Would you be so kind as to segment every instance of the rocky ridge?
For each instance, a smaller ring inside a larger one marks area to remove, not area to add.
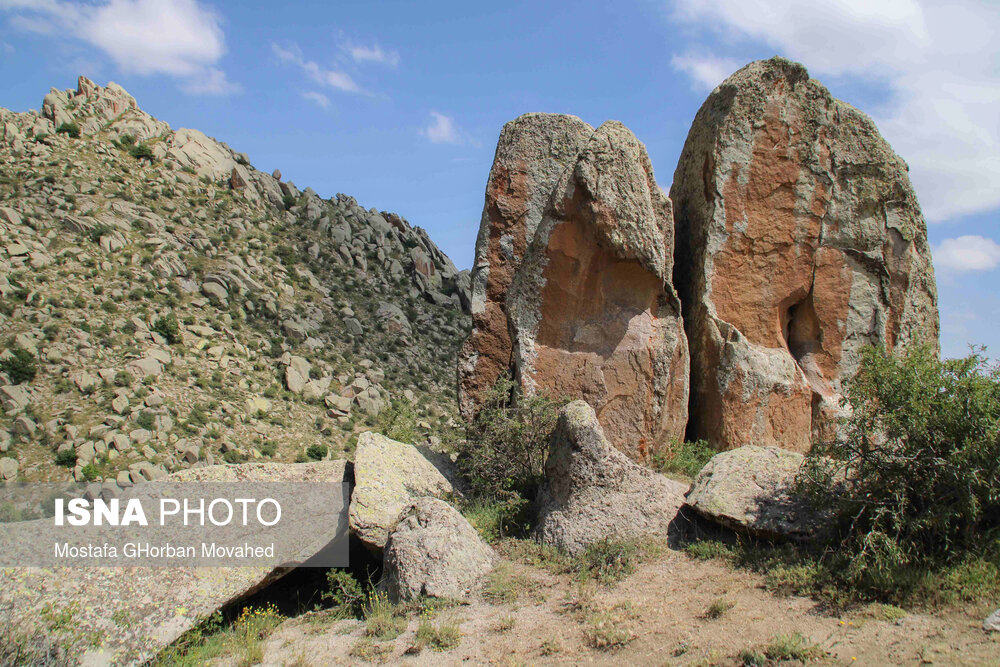
[[[359,430],[395,400],[416,404],[424,430],[454,422],[451,363],[467,328],[468,272],[459,272],[423,231],[396,214],[364,208],[346,194],[325,201],[311,190],[254,169],[247,156],[193,129],[172,130],[140,109],[132,97],[115,83],[101,88],[82,76],[76,90],[51,90],[39,112],[0,111],[0,334],[5,341],[0,378],[0,474],[5,479],[115,480],[122,487],[187,467],[264,458],[288,461],[324,456],[322,448],[349,453]]]

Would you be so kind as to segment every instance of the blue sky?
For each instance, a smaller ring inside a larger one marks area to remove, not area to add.
[[[667,189],[691,120],[710,89],[745,62],[778,54],[801,61],[838,96],[872,115],[896,150],[906,159],[928,220],[939,282],[943,352],[949,356],[963,354],[968,343],[988,344],[994,357],[1000,349],[1000,234],[997,229],[1000,186],[1000,5],[989,2],[934,3],[917,0],[769,0],[675,0],[474,3],[464,2],[210,2],[206,0],[0,0],[0,105],[20,111],[39,107],[49,87],[70,88],[80,72],[102,84],[114,79],[133,94],[145,110],[174,127],[195,127],[247,153],[260,170],[280,168],[285,178],[328,197],[340,191],[355,196],[363,205],[396,212],[426,229],[461,268],[470,267],[486,181],[501,124],[527,111],[572,113],[595,125],[612,118],[623,121],[647,146],[660,184]]]

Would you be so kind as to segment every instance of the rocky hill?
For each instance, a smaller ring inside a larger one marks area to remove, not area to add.
[[[449,424],[455,416],[453,367],[456,350],[468,332],[469,281],[421,230],[398,215],[364,208],[346,194],[325,201],[311,190],[254,169],[246,155],[193,129],[177,130],[143,112],[127,92],[114,83],[102,88],[81,76],[76,90],[51,90],[38,113],[0,110],[0,332],[3,347],[0,380],[0,478],[24,480],[116,480],[121,487],[180,468],[261,458],[292,461],[310,456],[343,456],[356,442],[352,436],[394,401],[412,402],[426,431]]]

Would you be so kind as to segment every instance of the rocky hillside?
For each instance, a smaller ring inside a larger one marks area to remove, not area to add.
[[[398,215],[364,208],[346,194],[329,200],[252,167],[247,156],[193,129],[176,130],[140,110],[132,97],[115,83],[101,88],[81,76],[77,89],[46,94],[41,112],[14,113],[0,108],[0,334],[3,346],[0,380],[0,478],[26,480],[116,480],[121,487],[180,468],[261,458],[290,461],[349,453],[356,439],[351,437],[394,401],[412,402],[426,431],[450,423],[454,413],[454,356],[468,329],[469,281],[421,230]]]

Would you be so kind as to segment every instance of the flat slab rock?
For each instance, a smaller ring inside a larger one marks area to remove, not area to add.
[[[30,630],[41,631],[47,626],[41,617],[45,609],[72,611],[72,648],[83,665],[138,664],[150,659],[209,614],[264,587],[283,576],[288,571],[265,567],[118,567],[72,568],[0,568],[0,626],[9,619],[25,623]],[[258,481],[343,482],[345,470],[344,460],[304,464],[252,463],[234,466],[212,466],[182,471],[168,477],[167,481],[215,482]],[[89,637],[99,637],[99,647],[91,647]]]
[[[373,432],[365,432],[360,435],[355,457],[354,468],[355,487],[352,494],[349,512],[350,530],[369,547],[377,551],[383,548],[402,510],[414,499],[425,496],[442,497],[454,493],[453,485],[432,462],[413,445],[398,442]]]
[[[698,475],[686,499],[686,504],[703,516],[728,528],[765,537],[808,538],[816,533],[820,520],[815,512],[793,497],[791,493],[796,476],[804,459],[803,455],[774,447],[745,446],[715,455]]]
[[[541,492],[536,537],[544,543],[555,546],[571,554],[581,553],[591,544],[606,539],[631,539],[650,536],[668,537],[671,525],[683,503],[687,485],[669,479],[632,461],[608,441],[592,407],[579,399],[561,409],[546,466],[546,483]]]
[[[465,599],[484,576],[491,570],[498,560],[498,555],[479,535],[473,526],[455,509],[447,503],[436,498],[427,497],[417,499],[404,508],[386,544],[383,554],[384,573],[382,582],[392,600],[413,600],[422,596],[455,599]]]

